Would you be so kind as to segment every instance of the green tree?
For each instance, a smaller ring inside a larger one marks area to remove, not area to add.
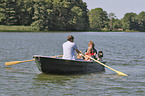
[[[94,8],[96,9],[92,9],[89,13],[90,27],[92,30],[100,30],[104,28],[105,28],[106,24],[107,26],[108,18],[107,13],[105,10],[104,12],[102,8]]]
[[[81,0],[69,0],[71,5],[69,6],[71,6],[71,10],[69,14],[70,14],[70,17],[68,21],[69,22],[68,25],[70,25],[66,27],[68,27],[72,30],[76,30],[79,31],[84,30],[88,30],[89,28],[89,18],[88,13],[87,4],[85,3]]]
[[[3,9],[4,5],[3,7],[4,1],[5,0],[0,0],[0,25],[1,25],[3,21],[2,21],[5,17],[4,12],[3,14],[4,11],[4,7]]]
[[[36,26],[41,30],[51,30],[55,31],[72,30],[78,30],[76,31],[84,30],[88,30],[89,26],[89,21],[88,14],[87,16],[88,10],[86,4],[81,0],[1,0],[0,3],[0,24],[9,25],[29,25]]]
[[[1,19],[2,23],[2,24],[13,25],[15,24],[16,21],[17,23],[16,16],[15,8],[16,4],[16,0],[4,0],[1,5],[1,9],[2,7],[1,12],[5,17]]]
[[[31,25],[39,27],[40,30],[49,30],[56,31],[73,30],[87,30],[87,29],[89,25],[87,13],[87,8],[85,4],[85,3],[82,2],[82,0],[49,0],[40,0],[36,2],[34,6],[35,10],[35,14],[33,18],[34,20],[33,24]]]
[[[109,27],[110,25],[109,29],[112,30],[114,27],[115,20],[116,18],[115,13],[111,12],[110,14],[109,12]]]
[[[116,29],[121,29],[122,27],[122,25],[121,20],[117,19],[114,19],[113,22],[113,28]]]
[[[122,25],[123,29],[134,30],[138,30],[139,28],[137,19],[137,15],[138,14],[134,13],[130,12],[132,13],[126,13],[123,19],[122,18],[122,22],[123,26]]]
[[[53,4],[53,9],[51,10],[53,10],[52,14],[53,16],[52,21],[53,19],[52,23],[53,27],[52,30],[59,31],[67,30],[67,27],[66,29],[68,22],[68,21],[70,17],[70,13],[69,12],[71,8],[70,7],[70,2],[68,2],[64,0],[55,0],[51,3]]]
[[[33,21],[32,26],[35,26],[39,28],[39,30],[44,31],[42,30],[48,29],[46,30],[51,30],[53,26],[54,25],[50,22],[52,22],[52,17],[53,19],[52,14],[53,16],[52,11],[53,11],[52,8],[52,1],[50,0],[45,1],[47,0],[39,0],[35,2],[34,7],[34,11],[35,9],[34,14],[33,20],[34,22]]]
[[[145,12],[143,11],[139,13],[138,18],[139,30],[141,31],[145,31]]]
[[[69,21],[69,25],[71,26],[71,30],[79,30],[77,31],[82,30],[87,30],[89,25],[88,24],[90,23],[86,22],[86,20],[87,19],[83,18],[83,12],[81,8],[76,6],[75,6],[71,9],[71,13],[70,13],[72,17]]]
[[[33,22],[32,19],[34,13],[33,4],[34,3],[33,0],[3,0],[3,2],[1,2],[0,7],[1,11],[0,9],[1,15],[1,19],[0,19],[2,23],[2,24],[7,25],[29,25]]]
[[[32,0],[18,0],[17,3],[16,7],[17,5],[15,12],[16,10],[16,15],[18,23],[17,21],[17,25],[27,25],[28,26],[29,24],[30,26],[33,21],[32,18],[34,14],[34,6],[33,8],[34,4],[34,1]]]
[[[53,30],[70,30],[75,31],[88,30],[89,26],[89,21],[87,13],[88,12],[87,8],[86,3],[83,3],[82,0],[54,0],[53,3],[53,13],[55,14],[53,14],[55,18],[51,18],[53,19],[53,22],[52,22],[54,26],[53,25]]]

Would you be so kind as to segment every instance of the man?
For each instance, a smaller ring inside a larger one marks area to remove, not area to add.
[[[79,55],[80,52],[77,47],[77,46],[74,42],[74,37],[71,35],[67,37],[67,42],[63,43],[63,57],[61,58],[66,59],[70,59],[75,60],[75,50]]]

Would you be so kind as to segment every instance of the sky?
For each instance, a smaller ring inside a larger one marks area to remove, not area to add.
[[[145,11],[145,0],[84,0],[82,1],[87,3],[87,6],[89,10],[97,8],[101,8],[108,13],[108,14],[112,12],[116,14],[114,15],[119,19],[123,18],[126,13],[130,13],[132,12],[137,14],[137,16],[140,12]]]

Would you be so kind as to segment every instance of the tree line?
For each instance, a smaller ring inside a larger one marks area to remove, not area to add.
[[[105,29],[110,30],[122,30],[126,31],[124,30],[140,31],[145,31],[145,12],[143,11],[139,13],[139,15],[137,15],[137,14],[132,12],[130,13],[126,13],[122,19],[120,20],[117,18],[116,17],[114,13],[112,13],[106,14],[108,13],[101,8],[94,8],[96,9],[92,9],[88,14],[89,14],[90,25],[90,29],[93,30],[101,30]]]
[[[114,13],[109,13],[109,14],[101,8],[96,8],[89,11],[87,8],[87,4],[81,0],[0,0],[0,25],[16,25],[33,26],[37,27],[41,31],[86,31],[90,30],[94,31],[109,30],[126,30],[141,31],[145,31],[145,12],[143,11],[138,14],[132,12],[130,13],[126,13],[123,18],[119,20],[115,15]]]

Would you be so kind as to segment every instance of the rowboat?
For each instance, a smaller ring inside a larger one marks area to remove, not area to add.
[[[69,60],[60,58],[62,57],[57,57],[55,58],[51,56],[44,56],[38,55],[34,55],[33,58],[35,58],[35,62],[39,70],[44,73],[48,73],[63,74],[72,74],[85,73],[100,72],[104,72],[105,70],[104,66],[103,66],[100,64],[96,62],[92,61],[84,61],[83,59]],[[107,62],[103,61],[101,62],[105,64]]]

